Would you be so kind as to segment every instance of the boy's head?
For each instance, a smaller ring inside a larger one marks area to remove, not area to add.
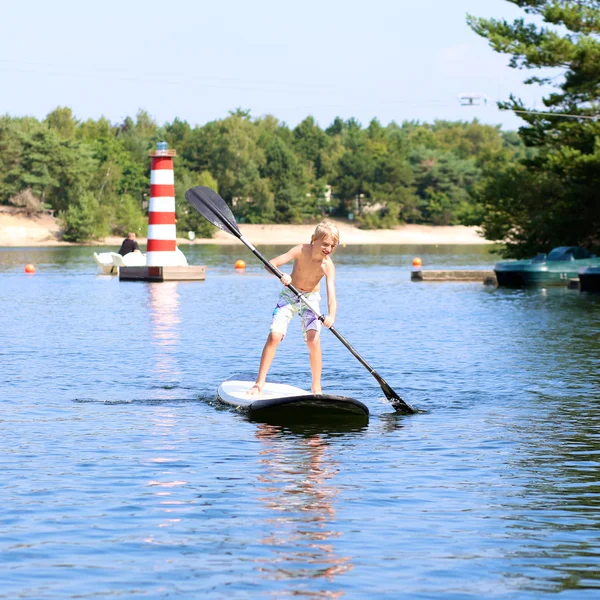
[[[311,243],[329,236],[334,243],[334,247],[338,245],[340,236],[339,231],[337,227],[333,222],[328,220],[324,220],[318,224],[313,234],[311,239]]]

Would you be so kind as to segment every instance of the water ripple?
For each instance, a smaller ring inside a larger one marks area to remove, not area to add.
[[[0,491],[1,598],[52,599],[112,597],[177,598],[305,597],[310,598],[482,598],[537,599],[546,593],[577,600],[598,595],[600,424],[600,298],[570,290],[497,290],[473,284],[414,284],[409,281],[410,260],[418,254],[431,266],[487,266],[495,260],[479,248],[339,248],[337,327],[400,395],[423,411],[408,417],[394,412],[375,379],[331,335],[323,334],[325,390],[352,396],[368,404],[372,414],[368,425],[268,425],[215,403],[216,385],[230,376],[254,377],[278,286],[250,256],[246,276],[231,272],[240,247],[196,246],[189,249],[190,263],[209,265],[207,281],[169,284],[134,284],[96,277],[88,248],[0,251],[0,311],[6,316],[0,335],[1,387],[0,446],[4,459]],[[304,387],[310,384],[309,358],[295,323],[272,364],[271,378]],[[35,277],[23,277],[19,265],[23,261],[39,265]]]

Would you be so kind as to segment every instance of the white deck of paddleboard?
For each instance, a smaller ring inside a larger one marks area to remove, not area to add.
[[[309,395],[311,392],[290,385],[277,383],[266,383],[259,394],[250,396],[248,392],[255,382],[251,381],[228,380],[224,382],[218,387],[217,394],[220,400],[228,404],[238,407],[248,407],[254,402],[258,400],[270,400],[275,399]]]

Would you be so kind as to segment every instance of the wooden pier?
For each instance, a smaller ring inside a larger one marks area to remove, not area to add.
[[[206,266],[181,266],[177,267],[169,266],[132,266],[128,267],[119,267],[119,281],[148,281],[153,282],[176,281],[190,281],[205,280],[206,276]]]
[[[465,270],[413,270],[411,273],[411,281],[422,282],[479,282],[485,285],[497,285],[497,280],[493,270],[481,270],[467,269]]]

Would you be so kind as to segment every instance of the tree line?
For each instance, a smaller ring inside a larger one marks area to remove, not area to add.
[[[54,210],[65,223],[65,239],[79,241],[130,231],[144,231],[148,201],[150,160],[147,153],[162,139],[178,152],[174,162],[179,233],[191,231],[210,236],[211,230],[185,203],[184,190],[197,184],[217,189],[242,223],[309,223],[324,216],[353,217],[362,228],[390,227],[403,222],[437,224],[477,223],[481,217],[475,194],[492,165],[515,162],[525,149],[516,134],[476,122],[436,122],[431,125],[414,122],[381,124],[374,118],[365,128],[357,120],[336,118],[325,130],[310,116],[293,129],[272,116],[253,118],[247,111],[235,110],[226,117],[197,127],[178,119],[160,126],[144,111],[115,125],[104,119],[77,122],[70,108],[59,107],[42,120],[5,116],[0,119],[0,203],[38,205]]]

